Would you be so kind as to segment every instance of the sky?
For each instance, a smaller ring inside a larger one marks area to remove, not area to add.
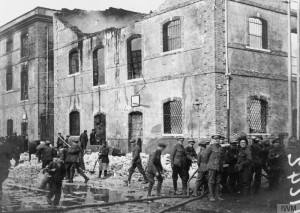
[[[65,8],[72,9],[76,8],[86,10],[104,10],[110,7],[120,8],[134,11],[138,12],[149,13],[151,9],[153,11],[157,9],[165,0],[0,0],[0,26],[1,26],[23,14],[33,9],[38,6],[43,7],[54,9],[58,9]]]

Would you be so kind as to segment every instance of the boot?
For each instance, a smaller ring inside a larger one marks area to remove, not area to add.
[[[72,183],[73,183],[74,172],[76,172],[72,170],[70,172],[69,181],[67,182]]]
[[[107,170],[104,170],[104,178],[107,178]]]
[[[144,178],[144,182],[143,180],[142,184],[147,184],[148,183],[148,179],[145,173],[142,174]]]
[[[220,201],[223,201],[224,199],[220,197],[220,184],[218,184],[217,183],[215,192],[216,196],[216,199]]]
[[[187,194],[187,189],[188,191],[187,186],[187,181],[182,181],[182,187],[183,185],[182,191],[182,195],[186,196]]]
[[[99,175],[98,178],[101,178],[102,171],[99,171]]]
[[[158,181],[157,188],[157,195],[156,193],[157,197],[159,197],[161,196],[161,193],[162,181]]]
[[[80,168],[79,173],[85,180],[84,184],[85,182],[86,184],[89,180],[89,179],[84,173]]]
[[[153,182],[149,182],[148,191],[148,195],[146,196],[151,197],[151,193],[154,183]]]
[[[209,199],[211,202],[215,202],[216,200],[214,197],[214,186],[210,185],[208,186],[209,192]]]
[[[175,195],[181,195],[182,193],[177,192],[177,181],[173,180],[174,196]]]

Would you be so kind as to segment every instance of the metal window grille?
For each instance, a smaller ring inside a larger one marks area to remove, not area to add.
[[[181,47],[181,20],[179,19],[166,23],[163,27],[163,46],[164,52],[167,51],[169,51],[177,49]]]
[[[21,38],[21,57],[28,56],[29,54],[29,44],[28,33],[26,33],[22,35]]]
[[[267,119],[267,102],[262,100],[251,100],[249,103],[249,132],[252,133],[266,133]]]
[[[21,76],[21,100],[27,100],[28,98],[28,67],[27,65],[23,65],[22,67]]]
[[[180,101],[172,101],[164,103],[163,107],[164,125],[164,133],[167,134],[182,134],[182,102]]]
[[[99,144],[106,141],[106,115],[104,114],[99,114],[101,115],[96,115],[94,118],[94,128],[96,132],[96,141],[97,141],[95,145],[99,145]],[[99,141],[100,143],[98,143]]]
[[[263,25],[261,20],[257,18],[249,18],[249,30],[250,46],[256,48],[262,49],[263,47]]]
[[[6,89],[7,91],[12,90],[13,75],[12,74],[12,67],[8,67],[6,71]]]
[[[78,59],[79,55],[77,51],[75,52],[70,53],[70,74],[75,74],[73,73],[79,72],[79,57]]]
[[[102,48],[100,49],[94,50],[93,55],[93,84],[94,86],[101,85],[105,84],[105,73],[104,56],[104,49]]]
[[[8,119],[7,122],[7,136],[11,136],[13,133],[13,120],[12,119]]]
[[[128,79],[133,79],[140,78],[141,76],[142,67],[142,63],[141,44],[141,38],[134,38],[136,39],[132,39],[129,43],[129,47],[128,47],[130,51],[129,53],[128,64]]]
[[[80,134],[80,116],[79,112],[75,111],[70,113],[70,120],[69,118],[70,124],[70,135],[75,136],[81,135]]]
[[[6,43],[6,52],[11,52],[13,49],[13,40],[10,38],[9,38]]]

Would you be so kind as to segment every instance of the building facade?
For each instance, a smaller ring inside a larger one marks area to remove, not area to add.
[[[125,151],[130,151],[129,139],[140,136],[143,141],[143,151],[149,152],[155,148],[158,142],[165,142],[171,148],[179,135],[186,138],[203,139],[217,133],[226,135],[225,23],[224,2],[220,0],[187,0],[183,1],[167,0],[156,12],[145,15],[112,8],[106,11],[91,13],[77,10],[73,11],[63,11],[54,15],[54,44],[55,48],[54,57],[54,86],[55,132],[77,136],[84,130],[96,129],[100,138],[108,141],[110,145],[120,148]],[[231,73],[231,135],[250,134],[258,134],[268,136],[278,132],[287,131],[287,29],[286,4],[279,2],[263,2],[256,0],[230,1],[228,15],[229,19],[228,42],[229,69]],[[140,104],[132,107],[132,98],[139,99]],[[295,16],[292,22],[295,26]]]
[[[38,7],[0,27],[0,121],[0,135],[4,136],[16,133],[19,135],[28,135],[29,140],[42,139],[53,140],[54,119],[53,106],[53,98],[54,94],[53,85],[53,68],[54,64],[53,57],[53,14],[57,11],[45,8]]]

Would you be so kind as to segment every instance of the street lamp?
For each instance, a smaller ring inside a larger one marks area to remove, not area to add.
[[[202,107],[202,103],[203,105],[202,101],[201,103],[199,99],[196,99],[193,104],[193,106],[196,106],[197,107],[198,117],[198,144],[200,141],[200,111]]]

